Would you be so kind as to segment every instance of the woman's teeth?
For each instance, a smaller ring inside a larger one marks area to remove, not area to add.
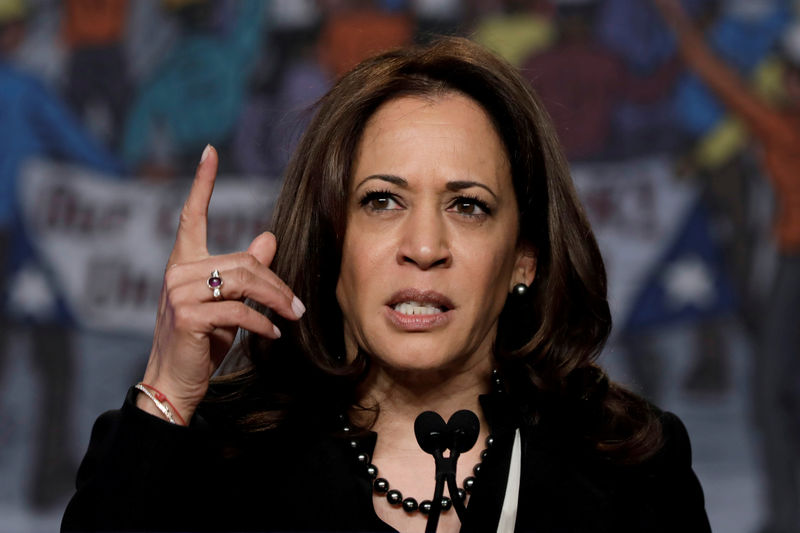
[[[411,302],[405,302],[397,304],[393,307],[394,310],[405,315],[426,315],[440,313],[443,309],[429,304],[421,304],[413,301]]]

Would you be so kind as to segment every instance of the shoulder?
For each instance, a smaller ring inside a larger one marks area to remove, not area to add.
[[[618,493],[624,496],[626,502],[622,506],[628,510],[628,518],[634,525],[655,520],[664,531],[710,532],[710,527],[706,513],[703,490],[698,478],[692,467],[692,452],[688,431],[679,417],[671,412],[656,410],[662,433],[662,444],[652,456],[636,465],[623,465],[616,467],[619,471]]]
[[[650,460],[645,462],[645,464],[650,463],[651,468],[691,467],[692,461],[692,454],[690,440],[688,432],[684,424],[678,416],[668,411],[659,411],[658,418],[661,426],[662,436],[662,446]]]
[[[612,459],[580,439],[578,431],[566,431],[564,427],[528,425],[523,428],[523,498],[535,503],[536,513],[521,513],[523,525],[556,531],[577,530],[605,530],[623,532],[665,532],[680,531],[705,533],[711,530],[706,515],[702,488],[692,468],[692,456],[689,435],[683,423],[675,414],[652,407],[662,434],[661,445],[645,459],[632,464]]]

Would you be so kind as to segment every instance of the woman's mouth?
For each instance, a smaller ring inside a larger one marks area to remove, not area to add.
[[[403,331],[426,331],[446,324],[450,319],[455,306],[447,297],[434,291],[423,291],[415,289],[405,289],[394,294],[387,304],[387,318],[395,327]]]
[[[394,311],[404,315],[430,315],[443,312],[445,311],[442,307],[413,301],[403,302],[398,303],[393,306]]]

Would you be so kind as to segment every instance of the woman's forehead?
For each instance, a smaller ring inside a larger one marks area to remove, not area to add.
[[[459,93],[448,93],[435,96],[405,96],[388,101],[379,108],[367,123],[360,140],[355,159],[354,176],[393,169],[410,173],[430,171],[433,167],[458,174],[475,172],[486,178],[496,178],[508,174],[509,168],[506,150],[485,110],[475,101]],[[464,179],[469,176],[459,176]]]
[[[369,131],[373,133],[392,126],[406,124],[410,121],[423,122],[429,122],[433,124],[442,123],[467,129],[481,129],[487,126],[493,127],[491,119],[485,109],[476,101],[468,96],[456,91],[449,91],[435,94],[406,95],[395,97],[381,104],[369,118],[365,124],[364,133]],[[477,116],[482,119],[476,120]]]

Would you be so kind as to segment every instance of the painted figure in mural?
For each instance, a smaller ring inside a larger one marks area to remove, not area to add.
[[[97,133],[105,138],[110,146],[116,148],[128,106],[132,89],[123,42],[127,16],[128,0],[96,0],[89,2],[78,0],[65,0],[63,8],[63,39],[69,51],[66,81],[64,89],[65,98],[69,104],[82,118],[85,123],[95,126]]]
[[[607,159],[625,156],[627,147],[621,144],[614,131],[618,108],[625,102],[635,102],[640,104],[657,102],[667,96],[677,73],[677,62],[666,61],[648,75],[635,75],[621,56],[597,38],[594,22],[601,3],[595,1],[584,0],[575,2],[567,2],[559,8],[555,32],[557,37],[553,46],[532,54],[522,62],[521,67],[533,86],[541,96],[553,119],[570,161]]]
[[[264,11],[265,3],[259,0],[246,0],[234,3],[214,3],[207,0],[163,0],[163,6],[180,26],[179,36],[149,77],[138,89],[127,114],[121,142],[121,157],[132,170],[145,174],[175,174],[174,165],[186,160],[188,153],[202,147],[206,142],[225,143],[232,133],[241,110],[249,76],[259,49],[265,20]],[[223,9],[232,5],[234,9],[229,13]]]
[[[782,107],[765,101],[753,93],[736,72],[713,53],[679,2],[675,0],[653,0],[674,31],[682,54],[688,64],[729,109],[741,119],[754,139],[761,146],[763,170],[774,190],[777,209],[775,220],[775,238],[778,250],[778,261],[772,288],[761,323],[760,339],[754,361],[755,374],[753,384],[756,420],[761,432],[762,457],[766,482],[767,516],[763,531],[767,533],[787,533],[800,531],[800,395],[800,329],[797,318],[800,313],[800,158],[800,27],[792,26],[786,30],[782,48],[785,102]]]
[[[4,1],[0,13],[0,137],[3,149],[0,153],[0,260],[5,274],[0,289],[0,303],[4,320],[14,327],[6,327],[0,335],[0,374],[8,364],[10,339],[13,332],[30,333],[32,365],[43,392],[38,396],[33,468],[28,499],[37,509],[47,508],[58,502],[69,490],[73,459],[68,446],[72,412],[74,363],[70,317],[53,283],[48,277],[23,227],[17,196],[19,181],[25,163],[37,157],[67,160],[114,175],[121,173],[121,165],[89,135],[63,102],[37,79],[14,65],[11,57],[24,38],[29,9],[25,1]]]

